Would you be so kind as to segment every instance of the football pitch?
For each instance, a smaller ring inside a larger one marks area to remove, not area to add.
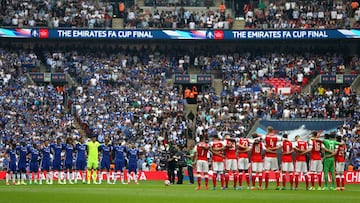
[[[142,182],[138,185],[133,184],[127,185],[118,184],[114,185],[100,184],[102,185],[88,185],[84,184],[68,185],[40,185],[10,186],[6,186],[3,181],[0,181],[0,202],[3,203],[50,203],[91,203],[95,202],[99,203],[112,202],[126,202],[137,203],[135,202],[147,203],[151,202],[160,203],[164,202],[169,203],[182,203],[186,202],[205,203],[214,202],[218,203],[229,202],[238,202],[255,203],[260,202],[273,203],[293,203],[297,202],[302,203],[308,203],[312,202],[321,203],[323,202],[328,203],[360,202],[360,184],[352,184],[346,185],[346,191],[308,191],[301,189],[294,191],[287,190],[283,191],[276,191],[272,185],[271,189],[259,191],[246,190],[208,190],[194,191],[195,185],[178,185],[164,186],[164,181],[147,181]],[[299,188],[304,188],[302,184]]]

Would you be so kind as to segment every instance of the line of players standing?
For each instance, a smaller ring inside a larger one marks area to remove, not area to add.
[[[257,190],[262,190],[263,174],[265,177],[265,189],[268,189],[270,176],[270,171],[274,171],[277,190],[285,190],[287,179],[290,183],[290,189],[298,189],[301,172],[305,178],[306,190],[315,190],[315,180],[318,179],[318,190],[335,189],[334,185],[335,179],[337,186],[336,190],[344,190],[345,178],[344,180],[345,144],[341,141],[341,137],[336,137],[338,142],[333,141],[331,146],[324,146],[325,140],[318,139],[318,132],[313,132],[310,139],[307,141],[302,140],[299,135],[295,137],[295,143],[287,138],[287,134],[283,134],[282,138],[273,133],[273,129],[270,125],[267,129],[267,134],[263,137],[255,133],[252,135],[252,139],[243,137],[234,139],[227,135],[224,140],[220,140],[218,136],[213,137],[212,142],[207,143],[205,137],[202,137],[200,142],[195,147],[195,155],[198,184],[196,190],[201,190],[201,180],[205,178],[205,189],[208,189],[209,175],[209,154],[212,154],[211,159],[213,175],[212,174],[213,189],[216,189],[218,175],[220,177],[222,189],[227,189],[229,182],[229,172],[232,172],[233,178],[233,189],[242,190],[243,180],[245,178],[247,185],[247,189]],[[328,171],[332,172],[332,183],[333,187],[328,188]],[[336,160],[336,164],[330,162],[323,167],[322,158]],[[281,171],[279,170],[278,161],[278,154],[279,148],[282,156],[281,161]],[[325,186],[322,188],[322,173],[324,169]],[[335,134],[326,135],[325,139],[335,138]],[[310,153],[309,171],[307,165],[307,154]],[[282,175],[282,187],[280,187],[280,175]],[[293,154],[295,151],[295,166],[294,168]],[[335,165],[336,167],[336,179],[334,174]],[[258,183],[258,188],[256,188],[256,180]],[[325,156],[321,157],[324,151]]]
[[[87,144],[84,137],[80,138],[79,142],[75,143],[72,138],[66,138],[66,143],[63,143],[61,138],[57,138],[53,144],[46,140],[42,143],[37,143],[29,146],[25,141],[21,141],[19,146],[15,143],[13,143],[6,149],[5,158],[5,167],[7,168],[6,181],[7,185],[13,184],[14,185],[21,184],[25,185],[28,179],[29,183],[40,184],[45,180],[47,184],[53,184],[54,174],[56,171],[58,175],[58,184],[66,184],[66,180],[70,184],[78,183],[77,182],[80,176],[83,183],[86,183],[86,171],[88,154],[87,149]],[[99,150],[101,153],[101,158],[100,167],[102,171],[107,173],[107,184],[115,184],[119,178],[124,185],[124,169],[126,161],[125,157],[128,156],[129,164],[134,161],[137,165],[138,153],[138,151],[133,144],[128,150],[119,140],[116,144],[111,144],[109,138],[106,137],[104,143],[99,146]],[[114,160],[115,172],[110,176],[110,167],[112,152],[114,155]],[[133,172],[137,174],[137,168],[133,168],[129,173]],[[101,183],[102,179],[102,176],[96,176],[100,179],[95,183]],[[129,155],[130,150],[137,152],[135,155]],[[73,170],[74,164],[76,171]],[[128,184],[130,180],[128,177]]]

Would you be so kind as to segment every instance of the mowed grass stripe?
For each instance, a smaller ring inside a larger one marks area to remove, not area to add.
[[[360,185],[347,185],[347,191],[308,191],[304,190],[292,191],[288,190],[284,191],[267,190],[261,191],[253,191],[245,190],[239,191],[231,190],[223,191],[219,189],[214,191],[207,191],[203,190],[199,191],[194,190],[195,185],[181,185],[163,186],[163,182],[159,181],[148,181],[143,182],[139,185],[108,185],[104,184],[100,185],[85,185],[81,184],[73,185],[38,185],[16,186],[5,186],[2,181],[0,188],[0,203],[20,203],[27,202],[42,203],[57,202],[61,203],[70,202],[83,202],[87,203],[98,202],[140,202],[144,203],[153,202],[159,203],[160,202],[177,203],[188,202],[205,203],[214,202],[218,203],[227,202],[247,202],[254,203],[258,202],[277,203],[283,202],[288,203],[307,203],[314,202],[319,203],[323,202],[328,203],[341,203],[345,201],[352,202],[360,202]]]

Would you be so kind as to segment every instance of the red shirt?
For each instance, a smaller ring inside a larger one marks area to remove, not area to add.
[[[252,147],[252,152],[251,161],[254,162],[263,162],[262,156],[262,152],[264,148],[263,143],[261,142],[257,142],[259,143],[254,143]]]
[[[335,157],[335,161],[338,162],[345,162],[345,157],[344,159],[345,155],[345,145],[338,145],[338,147]]]
[[[207,158],[208,150],[209,149],[205,149],[202,147],[209,147],[209,145],[208,144],[204,142],[201,142],[197,144],[196,148],[197,156],[197,160],[201,160],[208,161],[208,156]]]
[[[282,143],[282,151],[283,153],[282,158],[282,162],[292,162],[292,153],[288,154],[284,154],[284,153],[288,153],[292,151],[293,147],[292,142],[288,141],[289,140],[284,140]]]
[[[236,143],[234,141],[226,140],[226,145],[227,147],[225,149],[225,155],[226,159],[236,159]]]
[[[212,148],[213,150],[218,152],[218,153],[222,154],[222,151],[214,150],[216,149],[223,148],[224,146],[223,142],[221,141],[214,141],[212,144]],[[223,162],[223,156],[219,155],[221,156],[214,154],[213,155],[212,160],[215,162]]]
[[[308,145],[306,141],[300,140],[296,142],[297,148],[302,151],[306,151],[308,147]],[[306,160],[306,154],[304,154],[296,153],[296,161],[305,162]]]
[[[246,149],[248,147],[249,147],[250,142],[249,141],[247,138],[240,138],[239,143],[239,149],[238,158],[248,158],[248,152],[241,152],[241,151]],[[242,146],[246,147],[246,148],[240,147]]]
[[[271,133],[272,134],[267,134],[265,137],[265,146],[267,149],[271,148],[275,148],[277,145],[278,138],[275,134]],[[277,157],[277,154],[276,153],[266,152],[265,153],[265,157]]]
[[[310,140],[310,141],[312,148],[310,152],[310,160],[322,160],[321,153],[321,142],[319,141],[314,140]]]

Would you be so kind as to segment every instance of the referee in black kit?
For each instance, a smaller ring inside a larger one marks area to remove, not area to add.
[[[174,184],[175,182],[175,172],[177,164],[176,156],[177,152],[175,144],[173,142],[169,142],[170,146],[167,153],[167,166],[168,178],[171,184]]]

